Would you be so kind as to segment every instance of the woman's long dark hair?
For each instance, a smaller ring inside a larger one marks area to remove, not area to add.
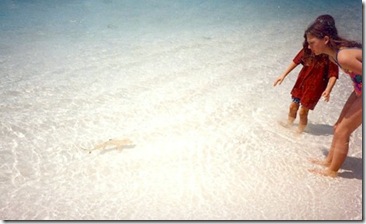
[[[340,37],[336,28],[334,19],[332,16],[328,15],[321,15],[306,29],[305,34],[310,34],[314,36],[319,39],[321,39],[328,35],[329,39],[329,47],[336,50],[340,49],[342,47],[353,47],[362,48],[362,44],[359,43],[355,41],[347,40],[343,38]]]

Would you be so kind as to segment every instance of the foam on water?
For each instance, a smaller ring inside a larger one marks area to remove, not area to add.
[[[296,78],[295,70],[280,87],[272,88],[273,81],[286,67],[301,46],[303,29],[319,14],[332,13],[340,24],[351,24],[348,35],[357,40],[361,37],[361,10],[358,2],[336,3],[331,9],[328,4],[310,1],[302,7],[290,1],[268,4],[237,1],[194,2],[188,1],[112,1],[28,2],[2,1],[0,17],[5,19],[0,31],[0,96],[1,133],[0,214],[1,219],[173,219],[268,219],[315,220],[362,219],[362,126],[351,137],[349,156],[341,170],[340,178],[330,179],[310,174],[307,169],[315,167],[306,161],[308,157],[323,157],[332,141],[332,126],[352,89],[349,78],[342,74],[333,91],[331,103],[320,102],[309,116],[310,123],[304,135],[296,136],[291,130],[281,127],[277,122],[286,118],[290,91]],[[130,138],[135,144],[122,150],[110,149],[89,153],[80,147],[90,148],[109,138]],[[7,10],[25,13],[24,18]],[[354,12],[352,17],[343,14],[344,10]]]

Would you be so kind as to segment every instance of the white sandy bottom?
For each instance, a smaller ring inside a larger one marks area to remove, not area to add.
[[[291,81],[275,90],[271,85],[282,64],[276,63],[264,65],[256,61],[257,52],[248,51],[239,36],[228,40],[211,38],[171,44],[164,41],[145,46],[135,46],[131,58],[118,53],[118,41],[111,46],[94,43],[79,47],[83,52],[77,50],[68,54],[60,49],[56,52],[51,51],[20,69],[15,65],[37,53],[37,48],[22,55],[20,59],[4,58],[2,63],[7,69],[1,83],[1,95],[6,99],[1,102],[1,169],[0,180],[3,191],[0,202],[0,217],[7,219],[190,219],[198,220],[213,219],[279,219],[305,220],[362,219],[362,174],[361,127],[356,131],[351,140],[349,156],[342,170],[341,177],[334,179],[317,176],[306,171],[315,167],[306,160],[310,157],[323,157],[331,142],[332,124],[336,119],[346,97],[328,104],[320,102],[317,109],[309,115],[310,123],[306,133],[297,137],[293,131],[280,126],[277,122],[286,118]],[[111,138],[130,138],[135,144],[122,150],[110,149],[89,153],[79,147],[89,148]],[[334,91],[334,95],[351,91],[346,77],[341,76],[339,84]],[[40,66],[46,58],[49,64]]]

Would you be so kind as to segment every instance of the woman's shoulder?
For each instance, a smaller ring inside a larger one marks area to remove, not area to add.
[[[362,69],[362,50],[360,49],[355,49],[350,48],[346,49],[343,49],[338,52],[337,59],[338,63],[343,69],[344,70],[351,70],[357,72],[355,73],[360,73],[360,72]]]
[[[340,47],[342,48],[338,49],[338,55],[341,54],[347,54],[345,55],[352,54],[362,54],[362,48],[354,47]]]
[[[350,47],[343,46],[338,49],[340,50],[361,50],[362,52],[362,48],[354,46],[352,47]]]
[[[338,50],[337,59],[340,64],[341,63],[345,61],[351,60],[355,58],[363,60],[362,59],[362,49],[358,48],[342,48]]]

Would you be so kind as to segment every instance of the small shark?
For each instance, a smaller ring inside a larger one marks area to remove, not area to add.
[[[106,149],[109,146],[115,146],[113,147],[117,149],[121,149],[125,146],[128,146],[133,144],[133,142],[129,139],[109,139],[109,140],[103,143],[97,145],[92,149],[87,149],[83,148],[84,150],[88,150],[89,152],[90,153],[95,150],[101,149],[102,150]]]

